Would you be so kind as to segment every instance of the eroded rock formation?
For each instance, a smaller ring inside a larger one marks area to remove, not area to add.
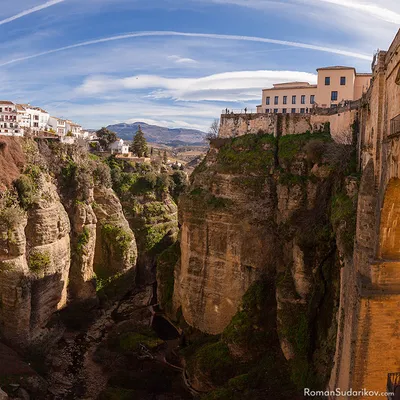
[[[334,144],[326,133],[284,136],[278,140],[270,135],[249,135],[232,139],[215,139],[205,160],[194,172],[189,192],[180,199],[181,250],[180,261],[175,265],[173,304],[173,313],[179,317],[180,313],[189,325],[209,334],[222,334],[222,342],[228,344],[230,356],[239,360],[259,357],[257,353],[243,342],[238,344],[236,335],[247,331],[247,336],[256,335],[258,322],[254,322],[253,330],[243,322],[242,299],[252,285],[258,282],[269,282],[268,289],[273,295],[258,313],[267,313],[269,308],[275,314],[258,329],[278,334],[276,339],[271,338],[271,347],[279,345],[279,351],[286,359],[292,375],[291,381],[298,387],[311,382],[315,376],[321,377],[312,383],[323,388],[330,374],[336,338],[340,261],[345,255],[337,249],[337,239],[343,252],[351,253],[354,239],[356,194],[357,180],[352,178],[355,184],[349,186],[344,178],[348,172],[347,165],[351,158],[352,147]],[[202,384],[198,381],[201,368],[194,368],[194,378],[201,390]],[[211,389],[209,375],[199,380]]]
[[[135,238],[122,211],[122,207],[114,192],[94,176],[97,165],[88,166],[92,161],[77,149],[57,147],[51,148],[44,146],[41,153],[34,142],[22,139],[19,144],[19,158],[14,150],[14,158],[26,159],[25,166],[19,166],[21,174],[14,182],[15,190],[11,187],[1,193],[0,216],[1,233],[0,238],[0,330],[5,339],[11,344],[24,347],[44,338],[49,333],[47,325],[54,314],[71,302],[96,299],[96,275],[101,279],[113,279],[135,268],[137,252]],[[135,281],[132,275],[131,284]]]

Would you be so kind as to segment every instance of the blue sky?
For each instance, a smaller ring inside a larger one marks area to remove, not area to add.
[[[260,101],[262,88],[269,87],[275,82],[298,80],[315,81],[316,67],[332,65],[353,65],[361,72],[369,72],[372,55],[378,48],[387,50],[400,25],[400,2],[396,0],[276,0],[15,0],[3,1],[0,10],[0,81],[2,92],[0,97],[18,102],[28,102],[45,108],[53,115],[72,119],[91,129],[114,123],[141,121],[171,127],[190,127],[206,130],[214,118],[218,118],[222,109],[254,108]]]

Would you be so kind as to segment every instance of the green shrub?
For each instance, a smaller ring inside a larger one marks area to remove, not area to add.
[[[103,163],[97,163],[96,167],[93,173],[95,181],[98,184],[104,186],[108,188],[112,186],[112,182],[110,168],[106,165]]]
[[[238,312],[235,314],[230,323],[225,329],[222,335],[224,341],[237,345],[247,350],[255,350],[257,353],[263,346],[267,345],[267,333],[265,329],[265,318],[267,314],[270,289],[266,281],[259,281],[251,285],[243,297],[241,306]]]
[[[123,352],[134,352],[139,350],[141,345],[146,346],[150,351],[154,349],[163,343],[163,341],[157,337],[153,331],[150,330],[144,333],[132,332],[128,332],[124,333],[119,336],[119,341],[118,348]]]
[[[77,243],[77,252],[80,254],[84,253],[85,247],[89,242],[90,236],[90,232],[88,228],[89,227],[84,227],[83,232],[79,235]]]
[[[13,206],[14,207],[8,207],[0,211],[0,223],[4,224],[8,229],[10,229],[18,225],[18,224],[21,220],[22,219],[24,214],[21,208]]]
[[[331,217],[330,217],[332,225],[335,229],[342,228],[341,234],[341,238],[343,239],[346,251],[350,254],[352,252],[354,245],[354,239],[356,231],[356,223],[357,219],[356,210],[356,206],[351,198],[347,196],[344,192],[340,192],[335,195],[332,199],[331,210]]]
[[[316,148],[318,142],[331,142],[332,140],[331,136],[326,133],[313,133],[307,132],[303,134],[288,135],[282,136],[279,140],[278,147],[278,157],[280,162],[282,161],[288,165],[292,162],[299,153],[308,151],[307,150],[306,146],[309,141],[313,141],[312,147]]]
[[[129,249],[133,241],[133,237],[132,233],[119,226],[110,224],[104,224],[102,227],[102,234],[107,241],[111,244],[114,245],[117,252],[120,257],[123,257]]]
[[[37,252],[30,254],[29,261],[29,268],[32,272],[37,273],[42,271],[48,268],[51,264],[50,256],[48,252],[43,253]]]
[[[262,173],[262,172],[266,173],[274,163],[274,156],[276,140],[273,135],[267,135],[246,135],[231,139],[219,149],[217,156],[217,171],[224,173]]]
[[[38,190],[37,184],[34,182],[30,176],[23,174],[13,183],[17,191],[20,204],[22,208],[27,209],[34,204],[36,195]]]
[[[222,385],[235,375],[236,365],[230,354],[228,346],[222,342],[216,342],[218,343],[208,344],[200,348],[198,352],[195,353],[194,359],[189,360],[189,371],[193,371],[198,368],[202,373],[207,374],[215,385]]]

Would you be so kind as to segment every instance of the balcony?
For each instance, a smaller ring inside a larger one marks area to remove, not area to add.
[[[396,373],[390,373],[388,374],[387,387],[387,392],[390,393],[394,393],[391,395],[388,394],[388,400],[396,400],[400,399],[400,372]]]
[[[399,136],[400,134],[400,114],[394,118],[390,121],[390,137],[397,136]]]

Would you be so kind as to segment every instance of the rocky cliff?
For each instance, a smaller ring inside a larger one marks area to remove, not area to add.
[[[104,173],[101,163],[95,162],[77,148],[43,144],[39,148],[34,141],[22,140],[13,143],[13,154],[24,160],[23,165],[14,165],[20,171],[13,184],[1,192],[0,222],[1,226],[0,247],[0,291],[1,307],[0,311],[1,333],[6,340],[14,345],[25,347],[49,334],[48,324],[54,314],[71,303],[96,298],[96,282],[106,279],[111,280],[135,269],[137,249],[134,236],[122,211],[122,206],[106,178],[100,174],[100,169]],[[7,154],[8,143],[3,150]]]
[[[286,136],[277,139],[268,134],[248,135],[232,139],[217,139],[212,141],[210,150],[206,158],[193,174],[189,191],[179,199],[179,218],[181,226],[180,255],[165,258],[175,264],[172,280],[174,287],[172,313],[190,326],[206,334],[220,335],[216,343],[199,347],[188,358],[188,371],[192,382],[197,389],[209,391],[223,385],[236,376],[252,371],[251,363],[262,361],[264,374],[270,374],[259,386],[272,385],[274,379],[287,383],[288,387],[324,387],[330,374],[335,347],[337,323],[336,319],[339,295],[339,276],[341,261],[352,252],[355,225],[354,208],[356,198],[357,178],[350,176],[353,147],[334,143],[327,132],[308,133]],[[224,365],[213,373],[212,364],[223,358]],[[228,385],[224,390],[232,390],[231,397],[209,397],[214,398],[242,398],[233,396],[234,389]],[[273,373],[273,364],[280,365],[280,374]],[[160,276],[170,269],[161,264]],[[247,368],[241,369],[237,364],[250,362]],[[265,362],[266,354],[275,355]]]

